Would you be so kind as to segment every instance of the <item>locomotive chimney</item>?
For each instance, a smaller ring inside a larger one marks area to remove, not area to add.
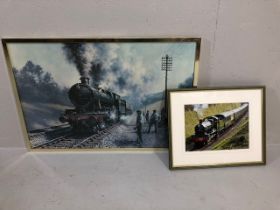
[[[90,85],[89,84],[89,78],[85,76],[82,76],[80,79],[82,84]]]

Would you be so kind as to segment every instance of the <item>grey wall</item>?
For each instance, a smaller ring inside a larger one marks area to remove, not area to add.
[[[148,37],[175,37],[179,36],[190,37],[202,37],[201,59],[199,85],[202,86],[267,85],[267,125],[268,143],[278,143],[277,135],[279,114],[278,110],[280,93],[279,88],[280,45],[278,41],[280,34],[279,20],[280,16],[280,2],[276,0],[212,0],[162,1],[158,0],[150,1],[128,1],[124,0],[112,1],[83,0],[79,1],[56,0],[42,1],[28,0],[24,1],[16,0],[0,0],[0,38],[23,37]],[[0,141],[0,147],[20,147],[24,146],[15,104],[2,50],[0,54]]]
[[[50,209],[55,210],[98,209],[165,209],[254,210],[278,210],[280,205],[279,197],[280,193],[279,185],[280,163],[279,122],[280,116],[279,112],[280,44],[280,0],[186,0],[176,1],[154,0],[148,1],[130,0],[50,0],[46,1],[32,0],[0,0],[0,38],[62,37],[202,37],[202,42],[199,86],[267,85],[267,150],[268,160],[265,166],[194,170],[186,171],[168,171],[168,153],[121,154],[103,153],[68,153],[50,154],[26,153],[22,134],[2,49],[0,51],[0,210]]]

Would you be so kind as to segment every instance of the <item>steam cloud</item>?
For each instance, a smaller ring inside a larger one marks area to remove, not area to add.
[[[94,49],[89,47],[89,45],[87,45],[79,43],[73,43],[69,44],[65,44],[63,47],[64,52],[66,57],[69,62],[74,64],[79,72],[81,76],[88,76],[91,66],[91,60],[92,60],[94,55],[95,55]]]
[[[186,80],[178,85],[178,88],[186,88],[194,86],[193,85],[193,79],[194,77],[193,76],[186,79]]]
[[[144,97],[145,89],[148,87],[149,83],[153,81],[153,76],[143,65],[139,60],[125,60],[125,58],[120,59],[118,55],[120,49],[117,44],[91,43],[66,43],[62,48],[68,62],[75,65],[81,76],[88,76],[93,86],[98,86],[105,89],[108,89],[124,97],[134,106],[141,104]]]

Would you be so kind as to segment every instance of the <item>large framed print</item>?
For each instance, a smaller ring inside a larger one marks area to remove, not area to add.
[[[245,165],[254,164],[265,164],[265,87],[242,87],[238,88],[205,88],[178,90],[168,90],[169,104],[170,152],[170,169],[209,167]]]
[[[130,149],[134,150],[143,149],[153,150],[158,149],[166,149],[168,145],[167,111],[166,107],[167,101],[167,89],[174,88],[187,88],[196,86],[197,82],[201,38],[163,38],[159,39],[143,38],[139,39],[131,38],[108,39],[3,39],[2,41],[12,85],[14,90],[25,137],[28,148],[34,150],[46,150],[81,149],[85,150],[100,149]]]

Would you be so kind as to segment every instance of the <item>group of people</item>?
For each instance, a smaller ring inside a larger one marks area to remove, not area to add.
[[[148,124],[148,128],[147,133],[150,133],[152,127],[154,126],[154,130],[156,134],[158,131],[159,115],[158,115],[156,110],[153,110],[151,116],[149,110],[145,111],[147,112],[145,113],[140,110],[137,110],[136,126],[137,140],[140,145],[143,141],[142,140],[142,131],[144,122],[146,122]]]

